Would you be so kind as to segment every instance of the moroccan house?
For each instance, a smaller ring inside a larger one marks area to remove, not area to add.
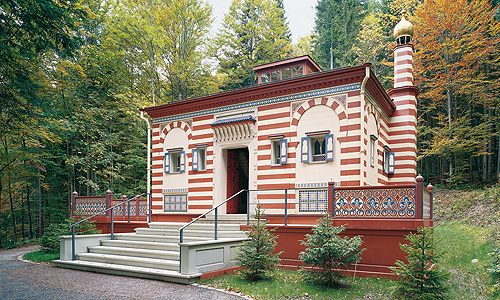
[[[418,227],[432,225],[432,195],[423,186],[423,179],[416,174],[416,125],[418,89],[413,85],[413,25],[403,18],[393,31],[397,44],[394,50],[394,87],[386,92],[368,64],[323,71],[308,55],[253,67],[258,77],[258,85],[142,109],[152,118],[152,169],[151,224],[159,222],[188,222],[222,203],[218,210],[219,219],[231,215],[248,215],[258,203],[265,211],[265,216],[279,235],[277,249],[286,251],[281,257],[283,265],[299,266],[298,254],[303,248],[299,242],[325,212],[331,212],[335,225],[346,225],[346,235],[363,235],[365,253],[357,271],[363,274],[388,274],[387,266],[393,265],[395,260],[404,258],[398,243],[404,241],[404,236]]]

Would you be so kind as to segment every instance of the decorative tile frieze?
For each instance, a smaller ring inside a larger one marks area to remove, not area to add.
[[[333,94],[347,92],[360,89],[361,85],[360,83],[352,84],[311,91],[290,95],[276,97],[243,103],[234,105],[219,107],[211,109],[193,112],[185,114],[155,119],[154,118],[153,123],[158,123],[187,118],[191,118],[206,115],[241,109],[249,108],[278,103],[316,97]]]
[[[188,188],[179,188],[175,189],[163,189],[163,193],[186,193],[188,192]]]

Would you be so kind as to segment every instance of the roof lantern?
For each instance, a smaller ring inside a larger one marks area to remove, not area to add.
[[[405,15],[406,11],[402,9],[401,15],[402,13],[402,17],[399,23],[395,26],[394,31],[394,38],[396,39],[397,45],[402,45],[409,44],[411,41],[413,37],[414,31],[414,25],[410,22],[406,20]]]

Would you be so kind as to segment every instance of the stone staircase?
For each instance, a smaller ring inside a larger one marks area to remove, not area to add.
[[[56,260],[52,262],[57,266],[62,267],[104,273],[152,279],[187,284],[196,280],[203,274],[199,273],[186,275],[179,272],[180,267],[179,260],[180,255],[179,236],[179,230],[185,223],[158,222],[150,223],[148,228],[136,228],[134,233],[125,233],[115,234],[113,240],[107,239],[100,240],[100,245],[87,247],[87,252],[76,253],[76,260]],[[184,229],[184,243],[196,242],[198,243],[214,241],[214,217],[210,215]],[[226,240],[238,238],[246,238],[246,234],[240,230],[240,224],[246,224],[246,215],[219,215],[218,220],[218,240]]]

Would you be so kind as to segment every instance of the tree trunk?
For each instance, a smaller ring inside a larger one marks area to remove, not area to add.
[[[11,180],[10,175],[8,179],[9,197],[10,205],[12,221],[12,225],[14,237],[14,243],[17,243],[17,239],[16,220],[15,216],[13,199],[12,194],[11,184]]]
[[[33,233],[32,216],[30,201],[30,193],[29,189],[28,178],[27,177],[25,178],[26,184],[26,192],[28,215],[29,229],[29,233],[30,239],[33,239],[34,235]]]

